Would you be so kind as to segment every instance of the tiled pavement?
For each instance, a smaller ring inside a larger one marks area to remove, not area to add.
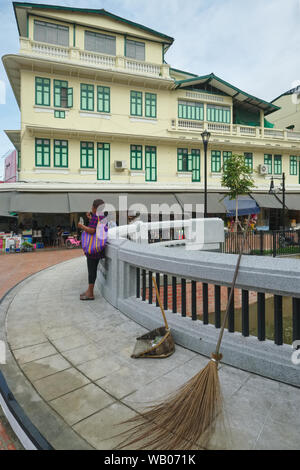
[[[33,252],[33,253],[0,254],[0,300],[6,292],[23,279],[32,274],[48,267],[69,259],[83,255],[81,250],[65,250],[54,250]],[[11,429],[0,407],[0,450],[12,450],[21,449],[22,447],[18,440]]]
[[[8,363],[1,368],[13,393],[28,416],[55,449],[111,449],[117,445],[119,439],[114,436],[124,428],[116,425],[150,403],[165,396],[196,374],[207,362],[207,358],[178,346],[174,355],[165,360],[135,360],[130,357],[136,337],[145,330],[127,318],[111,306],[98,294],[94,302],[80,302],[79,295],[85,285],[86,269],[84,257],[66,262],[35,275],[20,285],[6,296],[0,310],[0,330],[6,318],[6,338],[8,342]],[[223,365],[219,373],[224,396],[227,421],[227,431],[218,428],[211,444],[211,449],[300,449],[299,424],[300,393],[299,389]]]

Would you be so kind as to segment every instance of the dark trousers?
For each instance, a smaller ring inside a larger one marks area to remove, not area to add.
[[[87,260],[88,276],[88,283],[91,284],[95,284],[96,279],[97,275],[97,269],[100,259],[95,259],[87,256]]]

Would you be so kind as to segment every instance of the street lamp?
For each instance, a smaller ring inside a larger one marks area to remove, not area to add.
[[[283,180],[281,186],[283,187],[278,191],[282,191],[282,197],[283,195],[282,204],[282,228],[284,231],[285,227],[285,200],[286,196],[285,191],[286,193],[285,180],[285,172],[284,174],[283,172],[282,177],[276,177],[272,176],[270,186],[269,194],[274,194],[275,192],[274,178],[275,179]]]
[[[201,134],[202,138],[204,147],[204,218],[207,218],[207,150],[208,144],[211,134],[206,130]]]

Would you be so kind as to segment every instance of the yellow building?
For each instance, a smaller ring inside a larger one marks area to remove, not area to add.
[[[19,152],[18,183],[10,185],[11,199],[9,200],[7,185],[1,185],[10,209],[20,213],[59,212],[75,213],[83,211],[83,200],[86,208],[92,193],[111,194],[112,198],[118,193],[135,194],[137,200],[155,193],[175,196],[182,201],[194,195],[195,200],[203,201],[204,175],[204,154],[201,134],[206,128],[211,134],[208,150],[208,190],[211,198],[224,191],[221,187],[222,166],[231,153],[243,154],[255,177],[257,202],[263,207],[276,210],[281,208],[280,198],[268,194],[271,176],[279,177],[285,172],[287,192],[298,194],[300,187],[300,133],[274,128],[269,124],[273,112],[279,109],[276,105],[254,97],[212,74],[198,76],[172,68],[165,61],[166,52],[172,46],[173,38],[105,11],[28,3],[14,2],[14,8],[20,39],[20,53],[5,55],[2,59],[21,112],[21,129],[5,131]],[[209,199],[209,213],[220,213],[218,199]],[[266,212],[261,217],[269,217]]]

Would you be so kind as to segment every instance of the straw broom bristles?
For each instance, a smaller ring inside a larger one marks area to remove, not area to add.
[[[132,418],[124,423],[135,423],[134,427],[118,435],[126,435],[125,440],[119,444],[118,449],[138,444],[138,449],[165,450],[189,450],[195,447],[207,447],[213,434],[216,419],[223,416],[223,402],[218,373],[218,365],[222,358],[220,348],[231,303],[250,220],[249,216],[233,278],[222,327],[219,336],[215,352],[207,366],[191,379],[167,400]]]
[[[183,386],[165,402],[153,407],[149,410],[125,422],[128,423],[137,423],[134,427],[124,433],[127,437],[118,447],[119,449],[138,444],[138,449],[175,450],[188,450],[197,447],[206,447],[211,437],[216,419],[222,416],[223,403],[217,369],[219,363],[213,359],[202,370]]]

